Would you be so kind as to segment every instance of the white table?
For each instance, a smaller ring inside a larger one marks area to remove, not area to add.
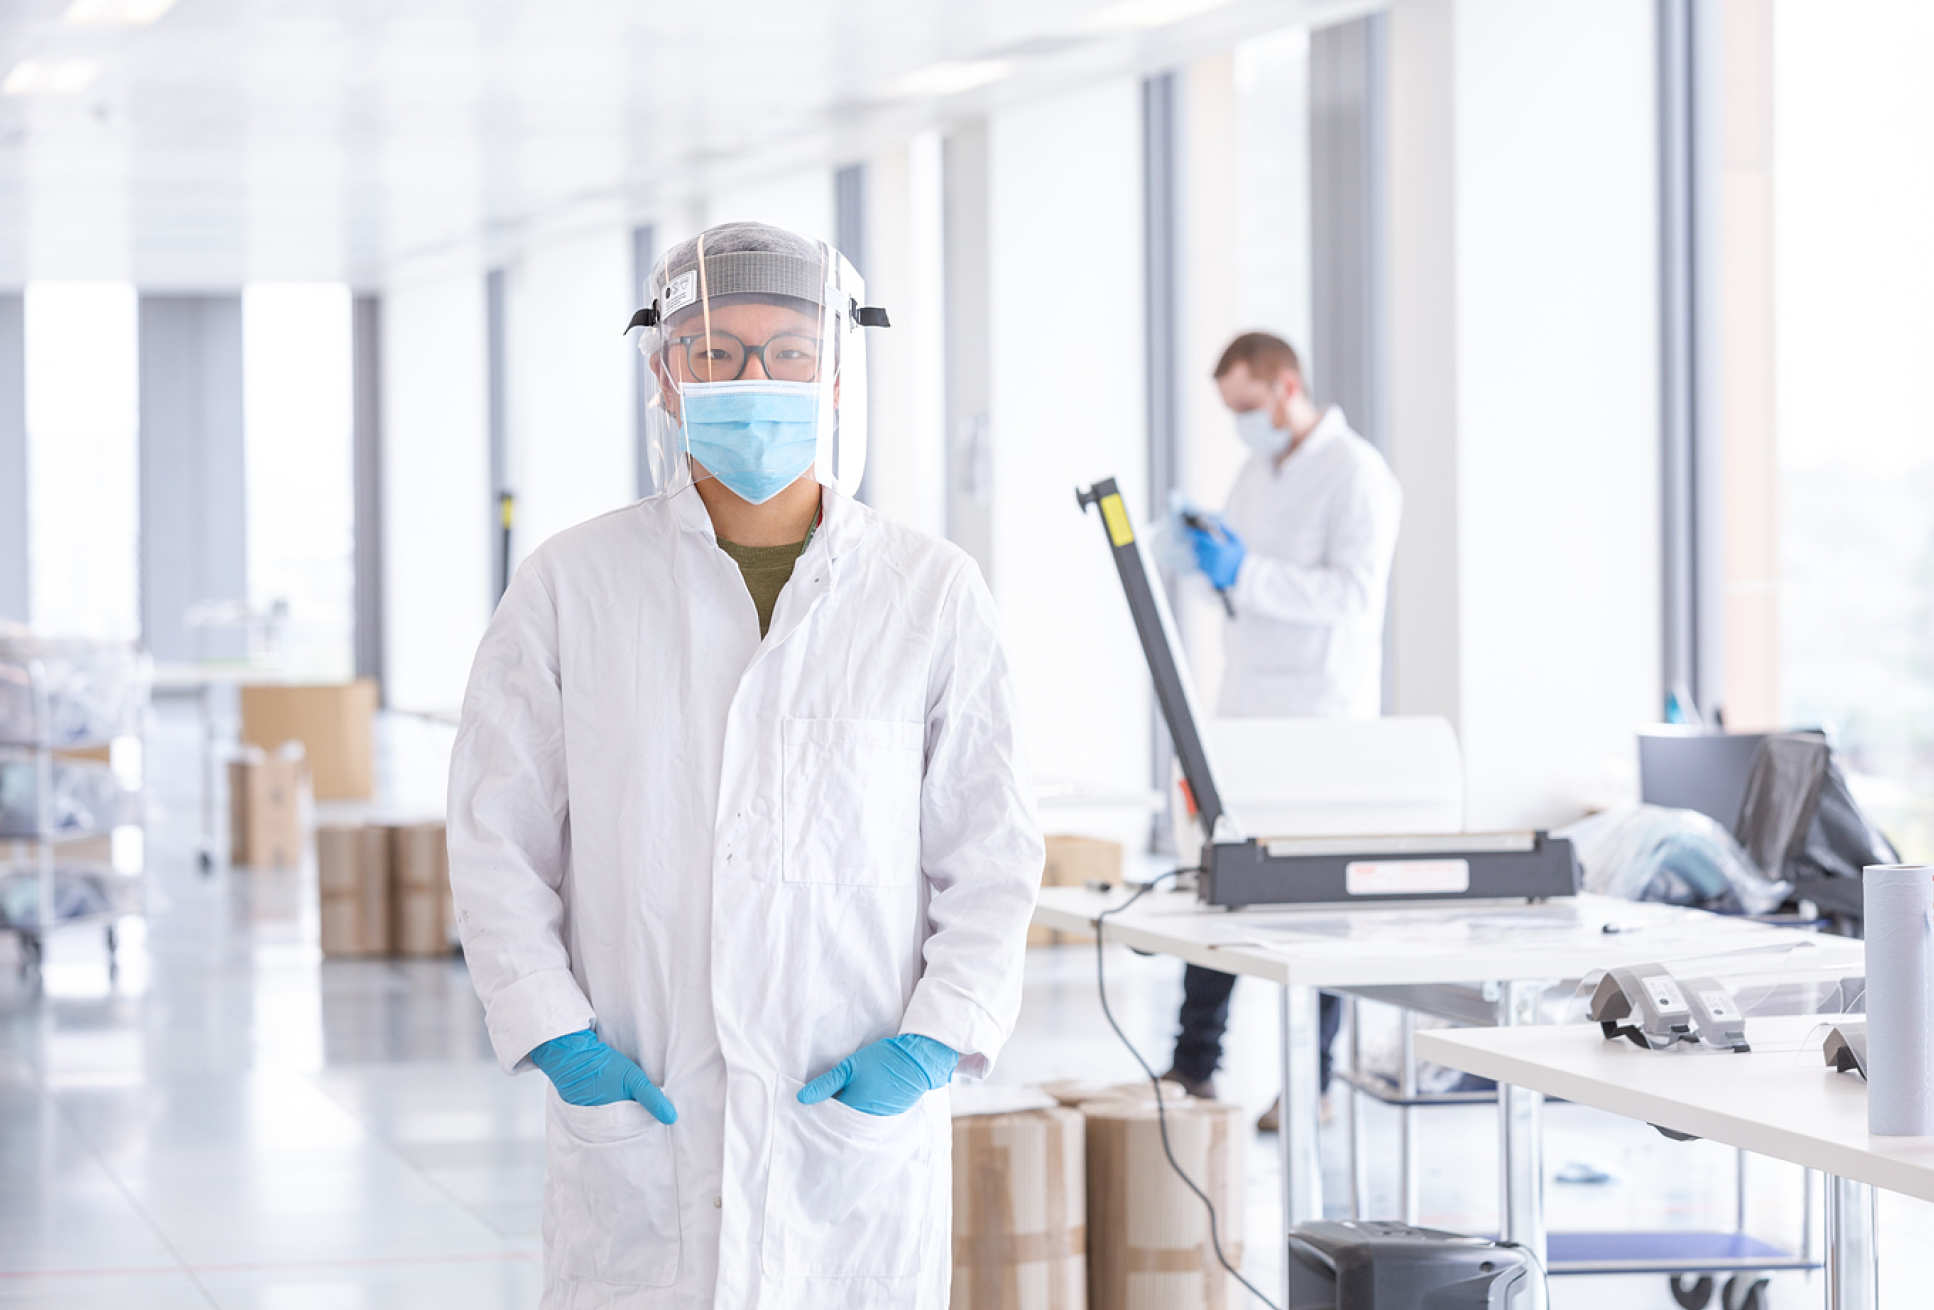
[[[1317,992],[1483,987],[1498,1027],[1536,1023],[1538,1001],[1548,985],[1598,969],[1759,948],[1799,952],[1804,958],[1861,960],[1859,943],[1685,909],[1585,895],[1543,903],[1458,901],[1310,907],[1264,906],[1233,912],[1204,906],[1185,893],[1157,892],[1106,920],[1108,940],[1278,985],[1283,1109],[1280,1139],[1285,1227],[1322,1218],[1318,1093]],[[1547,1250],[1542,1204],[1541,1090],[1500,1079],[1498,1095],[1503,1237],[1530,1246],[1543,1261]],[[1033,920],[1044,927],[1090,936],[1096,915],[1125,901],[1126,892],[1099,893],[1072,887],[1042,889]]]
[[[1868,1134],[1865,1082],[1827,1068],[1812,1039],[1831,1017],[1782,1017],[1747,1021],[1748,1054],[1645,1051],[1623,1040],[1607,1041],[1593,1025],[1431,1031],[1418,1035],[1419,1051],[1435,1061],[1670,1129],[1819,1170],[1828,1176],[1827,1304],[1837,1310],[1875,1306],[1877,1258],[1873,1237],[1874,1187],[1934,1201],[1934,1138],[1875,1138]]]

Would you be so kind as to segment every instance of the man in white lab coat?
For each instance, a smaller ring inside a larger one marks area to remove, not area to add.
[[[1043,864],[992,601],[973,563],[958,549],[882,519],[847,496],[864,467],[864,329],[887,325],[838,251],[764,224],[726,224],[672,249],[652,272],[648,307],[634,316],[655,384],[647,442],[659,494],[561,533],[536,549],[511,582],[477,653],[452,762],[448,835],[459,929],[495,1051],[506,1069],[547,1076],[543,1310],[648,1307],[652,1310],[946,1310],[951,1255],[949,1078],[985,1074],[1017,1017],[1026,928]]]
[[[1237,475],[1221,518],[1186,529],[1199,569],[1232,608],[1218,711],[1219,716],[1377,716],[1380,708],[1382,630],[1388,578],[1397,535],[1402,496],[1381,454],[1352,429],[1340,408],[1319,409],[1310,399],[1298,356],[1286,341],[1265,332],[1247,332],[1232,340],[1215,367],[1215,381],[1251,454]],[[1172,1075],[1193,1090],[1208,1092],[1219,1059],[1234,977],[1190,965]],[[1322,1083],[1327,1087],[1340,1006],[1333,996],[1322,998]],[[1277,1110],[1272,1108],[1263,1125],[1272,1129]]]

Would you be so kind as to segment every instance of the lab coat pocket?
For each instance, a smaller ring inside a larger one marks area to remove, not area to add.
[[[899,1116],[872,1116],[832,1099],[809,1107],[796,1101],[802,1083],[782,1079],[776,1108],[763,1249],[764,1270],[772,1275],[838,1278],[906,1278],[918,1274],[933,1198],[933,1127],[925,1101]]]
[[[786,882],[858,885],[908,885],[919,869],[919,827],[925,729],[920,723],[886,720],[789,718],[782,721],[784,846],[781,875]]]
[[[548,1098],[544,1245],[561,1276],[625,1286],[663,1287],[676,1281],[680,1257],[679,1197],[670,1128],[657,1122],[643,1106],[631,1101],[593,1107],[570,1106],[550,1090]]]

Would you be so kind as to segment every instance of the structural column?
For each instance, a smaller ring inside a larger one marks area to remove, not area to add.
[[[142,295],[138,311],[139,388],[140,610],[144,643],[159,661],[242,657],[245,635],[232,626],[196,630],[187,623],[188,609],[202,602],[245,601],[248,595],[241,296]]]
[[[24,299],[19,293],[0,294],[0,620],[30,621],[27,440],[25,419],[24,370]]]

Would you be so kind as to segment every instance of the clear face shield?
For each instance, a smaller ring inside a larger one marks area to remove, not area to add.
[[[652,302],[630,321],[649,367],[652,390],[647,403],[646,452],[654,493],[678,492],[709,477],[750,503],[763,503],[806,474],[848,496],[858,488],[865,468],[868,414],[864,327],[888,325],[884,310],[863,305],[864,285],[850,263],[833,247],[764,225],[738,222],[713,228],[669,251],[653,269],[647,290]]]

